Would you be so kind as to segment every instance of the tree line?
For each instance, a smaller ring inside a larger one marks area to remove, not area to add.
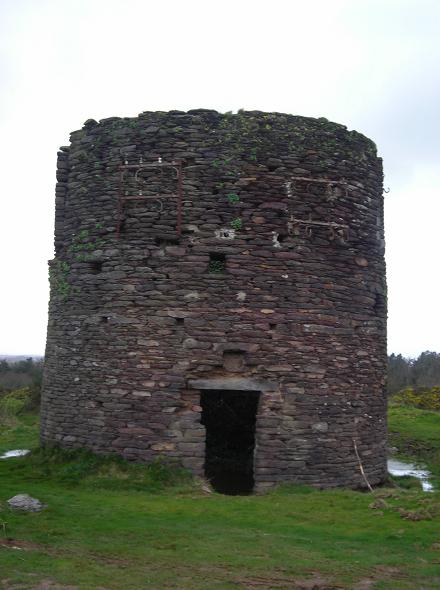
[[[389,395],[395,393],[405,388],[410,387],[415,389],[422,388],[431,388],[436,386],[440,386],[440,353],[426,351],[421,353],[419,357],[414,359],[404,357],[400,354],[396,355],[392,353],[388,358],[388,383],[387,387]]]
[[[0,360],[0,394],[6,392],[26,387],[30,387],[36,390],[41,390],[43,367],[43,359],[34,360],[31,356],[29,358],[15,362],[4,360]]]

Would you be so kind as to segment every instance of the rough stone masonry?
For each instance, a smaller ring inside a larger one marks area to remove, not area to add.
[[[210,391],[258,392],[252,465],[255,490],[261,491],[282,481],[300,482],[322,487],[342,486],[364,487],[360,461],[371,485],[385,480],[386,401],[384,387],[386,367],[386,295],[383,224],[382,167],[374,144],[363,135],[327,120],[247,110],[232,114],[200,109],[191,111],[145,112],[136,117],[89,120],[71,135],[71,146],[59,148],[56,190],[55,257],[50,263],[51,294],[42,409],[42,442],[67,447],[87,447],[99,453],[115,452],[130,460],[149,462],[159,456],[179,461],[196,474],[204,475],[206,437],[200,397]]]

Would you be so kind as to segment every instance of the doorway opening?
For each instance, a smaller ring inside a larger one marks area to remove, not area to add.
[[[246,495],[252,493],[254,485],[254,458],[256,417],[260,392],[256,391],[216,390],[202,391],[200,404],[202,408],[201,422],[206,427],[205,476],[209,479],[214,489],[218,492],[231,495]]]

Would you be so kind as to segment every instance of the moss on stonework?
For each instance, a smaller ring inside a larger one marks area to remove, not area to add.
[[[177,135],[184,141],[189,129],[202,129],[207,135],[207,142],[226,155],[213,160],[213,165],[219,167],[228,167],[232,172],[238,168],[237,161],[259,162],[268,156],[278,154],[282,146],[286,153],[301,158],[309,156],[308,150],[316,150],[328,156],[335,155],[339,158],[361,161],[365,158],[375,158],[377,153],[375,143],[357,131],[348,131],[344,125],[329,121],[323,117],[318,119],[279,113],[270,113],[240,110],[236,113],[228,112],[223,114],[209,109],[195,109],[187,113],[178,111],[164,112],[145,112],[134,118],[124,118],[112,117],[101,120],[95,125],[85,125],[82,131],[73,132],[72,138],[78,139],[80,132],[97,137],[98,147],[103,143],[117,145],[121,134],[126,137],[127,131],[139,135],[138,140],[148,127],[158,126],[154,133]]]
[[[70,275],[70,266],[68,262],[60,259],[54,259],[49,267],[49,280],[54,294],[64,299],[68,297],[71,292]]]

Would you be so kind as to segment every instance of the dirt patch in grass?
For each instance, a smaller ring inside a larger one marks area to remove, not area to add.
[[[281,576],[248,576],[243,578],[235,579],[233,583],[238,583],[246,590],[262,589],[307,590],[341,590],[343,587],[332,583],[329,579],[326,579],[317,574],[310,578],[304,579],[292,578],[288,578]]]
[[[41,580],[35,583],[30,579],[34,576],[29,575],[29,582],[19,583],[10,582],[9,580],[4,580],[1,582],[2,586],[1,585],[2,590],[77,590],[77,587],[69,585],[69,586],[59,584],[49,579]],[[103,587],[101,590],[105,590]]]
[[[238,584],[246,590],[303,590],[345,590],[347,586],[342,586],[334,583],[331,579],[324,577],[317,572],[308,578],[289,577],[273,575],[267,576],[250,576],[234,579],[234,583]],[[396,581],[406,579],[398,568],[382,566],[376,568],[370,576],[360,579],[351,586],[352,590],[373,590],[378,582],[389,580]]]
[[[26,541],[16,539],[8,538],[4,539],[0,539],[0,547],[2,547],[19,550],[36,550],[40,551],[44,548],[40,545]]]
[[[361,579],[353,585],[353,590],[373,590],[378,582],[389,580],[393,580],[397,582],[399,580],[403,580],[405,577],[398,568],[384,566],[380,566],[375,569],[373,574],[367,577]]]

